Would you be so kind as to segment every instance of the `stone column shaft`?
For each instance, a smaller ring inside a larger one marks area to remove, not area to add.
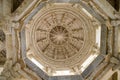
[[[118,57],[118,26],[117,24],[114,28],[113,26],[113,55],[116,57]]]
[[[10,15],[12,6],[12,0],[2,0],[3,2],[3,14],[5,17]]]
[[[10,59],[14,56],[13,51],[12,38],[12,34],[8,34],[10,33],[6,34],[6,49],[7,55],[7,59]]]

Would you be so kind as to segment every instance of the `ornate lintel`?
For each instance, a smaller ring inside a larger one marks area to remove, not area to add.
[[[0,26],[2,26],[2,28],[6,35],[7,34],[11,34],[12,32],[12,28],[17,29],[19,29],[20,24],[17,20],[17,22],[13,20],[13,17],[7,17],[9,18],[5,18],[3,22],[2,20],[0,23]]]
[[[3,27],[3,32],[4,30],[5,34],[10,34],[11,32],[11,21],[9,20],[5,20]]]
[[[116,26],[120,25],[120,20],[118,19],[116,20],[111,20],[111,25],[115,27],[118,27]]]

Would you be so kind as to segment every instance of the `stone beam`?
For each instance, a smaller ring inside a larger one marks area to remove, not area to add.
[[[26,59],[26,40],[25,33],[25,29],[23,29],[20,34],[21,43],[20,41],[21,45],[21,50],[23,61],[25,57]]]
[[[95,69],[92,73],[87,79],[90,80],[95,80],[95,78],[99,75],[96,75],[103,71],[103,69],[109,64],[105,62],[103,62],[96,68]]]
[[[91,76],[91,74],[100,63],[104,60],[104,56],[101,54],[88,66],[85,70],[85,71],[81,74],[84,79],[86,79],[90,74]]]
[[[85,4],[81,1],[79,4],[84,8],[94,17],[99,21],[100,21],[100,23],[104,24],[105,23],[105,19],[100,15],[96,12],[95,13],[94,8],[93,10],[91,6],[90,8],[90,6]]]
[[[21,33],[20,34],[21,38],[20,36],[21,42],[21,48],[22,58],[24,62],[25,60],[26,65],[38,75],[39,77],[45,79],[43,80],[48,80],[48,76],[38,67],[31,61],[27,58],[26,51],[26,40],[25,33],[25,29],[22,29]]]
[[[44,5],[45,7],[46,2],[42,2],[33,10],[32,11],[28,17],[24,20],[24,24],[27,24],[38,11],[43,8]]]
[[[23,2],[14,13],[16,16],[13,20],[16,21],[18,21],[26,15],[28,14],[26,13],[29,13],[34,5],[37,4],[35,3],[39,1],[37,0],[24,0]],[[42,0],[40,0],[40,1],[41,1]]]
[[[95,80],[108,80],[111,75],[113,74],[111,68],[113,65],[112,64],[108,64],[103,70],[101,74],[99,76],[98,74],[98,78],[97,76]]]
[[[34,71],[39,77],[45,80],[48,80],[49,78],[49,76],[38,67],[31,61],[27,58],[24,59],[24,60],[30,69]]]
[[[104,24],[102,24],[101,27],[101,43],[100,47],[101,45],[100,49],[100,53],[106,55],[106,51],[107,47],[106,48],[107,44],[106,46],[107,42],[107,26]]]
[[[112,19],[116,19],[115,14],[114,16],[115,9],[105,0],[92,0],[98,5],[99,5],[100,8],[103,9],[104,12]]]
[[[49,78],[49,80],[84,80],[81,75],[73,75],[69,76],[54,76]]]

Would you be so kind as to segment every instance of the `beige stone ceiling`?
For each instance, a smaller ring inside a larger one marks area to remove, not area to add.
[[[11,0],[0,0],[0,17],[2,21],[0,21],[0,28],[5,32],[5,36],[0,30],[0,79],[6,78],[9,80],[15,80],[19,79],[24,80],[20,77],[24,77],[30,80],[41,80],[40,78],[47,80],[58,79],[82,79],[95,80],[93,79],[100,80],[106,80],[118,69],[120,69],[120,57],[117,53],[118,46],[120,54],[120,45],[118,45],[120,40],[120,29],[118,30],[119,22],[119,12],[116,12],[113,7],[109,5],[106,0],[81,0],[83,1],[77,0],[27,0],[29,1],[23,0],[18,0],[23,2],[19,7],[14,3],[16,7],[11,15]],[[75,76],[69,76],[73,73]],[[57,1],[59,3],[53,3]],[[62,76],[67,74],[68,76]],[[98,51],[100,47],[100,52]],[[100,53],[98,57],[97,55]],[[18,1],[14,0],[12,1]],[[119,71],[118,72],[119,75]]]
[[[77,4],[73,6],[72,4],[62,4],[54,3],[56,4],[49,5],[49,4],[39,11],[26,26],[27,45],[27,48],[29,48],[28,54],[32,54],[32,56],[38,60],[41,64],[52,69],[53,71],[58,70],[71,69],[76,66],[81,67],[81,65],[85,60],[87,58],[92,54],[94,54],[93,49],[94,51],[96,39],[95,36],[96,36],[95,31],[96,29],[92,22],[92,18],[85,14],[85,13],[80,6],[80,5]]]

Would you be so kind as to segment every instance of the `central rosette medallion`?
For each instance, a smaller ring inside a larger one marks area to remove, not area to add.
[[[50,38],[51,42],[52,42],[57,45],[61,45],[65,43],[66,42],[67,42],[69,36],[68,32],[64,27],[60,26],[57,26],[53,28],[50,32]]]

